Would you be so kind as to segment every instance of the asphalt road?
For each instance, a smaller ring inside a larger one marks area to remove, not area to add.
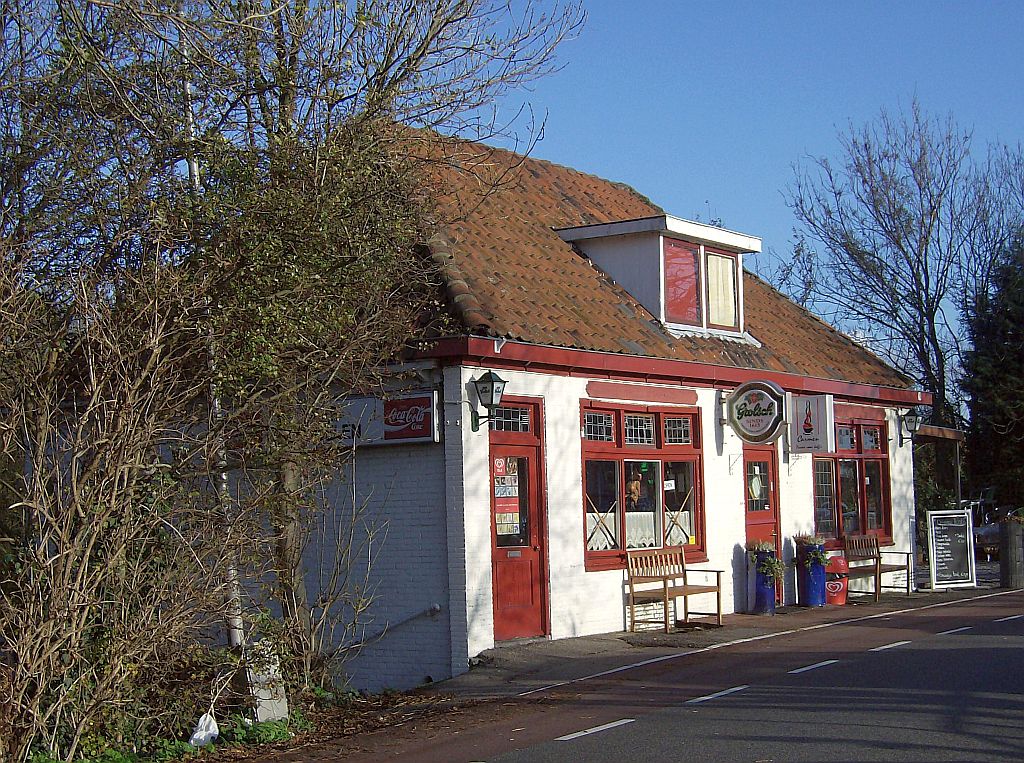
[[[593,687],[565,707],[566,715],[577,712],[578,727],[542,742],[519,746],[517,751],[486,758],[492,761],[758,761],[1024,761],[1024,595],[1017,596],[905,614],[742,645],[714,654],[718,669],[708,672],[708,666],[681,661],[644,668]],[[458,755],[447,760],[475,758]]]
[[[298,760],[362,762],[389,760],[458,763],[462,761],[612,761],[619,763],[650,761],[754,761],[1024,761],[1024,591],[875,616],[690,651],[607,675],[477,707],[451,717],[393,730],[369,743]]]

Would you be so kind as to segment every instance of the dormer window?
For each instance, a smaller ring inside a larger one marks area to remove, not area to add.
[[[583,226],[557,230],[559,236],[572,243],[674,333],[719,333],[743,337],[742,253],[761,251],[760,239],[717,227],[664,215],[655,217]]]
[[[702,313],[700,281],[700,245],[669,239],[664,241],[664,270],[665,316],[667,322],[687,325],[700,326],[702,322]]]
[[[707,305],[708,309],[707,322],[708,327],[729,330],[737,330],[739,326],[737,275],[738,265],[736,256],[707,250],[706,255],[707,293]]]
[[[665,238],[663,245],[665,323],[730,331],[739,331],[738,256],[706,247],[695,243]]]

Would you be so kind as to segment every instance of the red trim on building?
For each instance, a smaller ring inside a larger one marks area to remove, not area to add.
[[[836,420],[863,420],[885,422],[886,418],[885,410],[881,408],[837,403],[834,406],[834,416]]]
[[[787,391],[810,394],[831,394],[838,397],[892,405],[930,405],[932,397],[929,392],[818,378],[789,373],[715,365],[704,363],[537,345],[478,337],[453,337],[436,341],[433,346],[416,354],[416,358],[450,358],[470,365],[477,364],[495,368],[542,371],[567,376],[598,376],[626,381],[720,387],[735,386],[746,381],[759,380],[773,381]]]
[[[603,398],[617,400],[639,401],[688,405],[696,405],[698,399],[696,391],[637,384],[628,384],[600,381],[590,381],[587,386],[587,397]]]

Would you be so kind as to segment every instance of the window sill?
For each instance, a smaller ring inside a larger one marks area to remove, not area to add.
[[[591,572],[618,570],[624,570],[626,566],[626,556],[624,550],[619,552],[589,553],[585,555],[585,572]],[[705,563],[710,560],[704,549],[687,547],[685,551],[685,560],[687,565]]]

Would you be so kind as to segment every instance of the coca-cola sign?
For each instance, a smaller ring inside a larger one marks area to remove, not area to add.
[[[413,393],[406,393],[390,396],[386,399],[374,398],[350,398],[346,403],[343,415],[338,424],[339,435],[344,442],[357,445],[396,444],[419,442],[439,442],[436,413],[437,395],[433,390]]]
[[[736,433],[743,441],[753,444],[761,444],[774,441],[781,434],[785,408],[785,392],[774,383],[766,381],[751,381],[741,385],[728,397],[727,404],[728,421]]]
[[[384,440],[406,440],[431,436],[433,428],[433,394],[421,396],[384,401]]]

